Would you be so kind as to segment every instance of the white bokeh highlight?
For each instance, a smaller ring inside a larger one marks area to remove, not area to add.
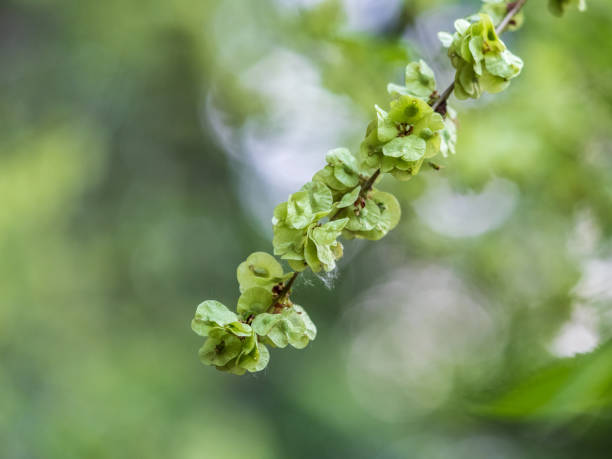
[[[518,187],[511,181],[501,178],[493,178],[481,192],[458,193],[453,191],[447,181],[443,180],[429,181],[427,189],[419,198],[414,201],[413,206],[417,214],[424,223],[435,232],[446,236],[459,238],[480,236],[501,226],[511,215],[517,204],[519,196]]]
[[[505,334],[482,300],[466,287],[453,271],[442,266],[414,266],[395,271],[386,282],[382,281],[364,295],[359,303],[352,306],[347,321],[353,324],[352,337],[347,363],[348,381],[356,399],[373,416],[386,422],[397,422],[425,415],[442,405],[450,395],[456,373],[469,367],[472,377],[478,377],[477,367],[483,368],[499,355],[505,342]]]
[[[599,322],[597,312],[594,308],[580,305],[574,308],[571,319],[564,324],[553,341],[550,347],[551,353],[558,357],[572,357],[578,354],[587,353],[593,351],[598,345],[600,340],[597,328]]]

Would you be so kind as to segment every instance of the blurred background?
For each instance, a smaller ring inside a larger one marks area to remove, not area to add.
[[[404,209],[401,224],[381,242],[348,241],[338,272],[328,277],[304,276],[293,293],[319,327],[319,336],[306,350],[275,350],[266,372],[237,378],[203,366],[196,355],[202,340],[189,329],[196,305],[205,299],[217,299],[232,307],[239,294],[234,269],[251,251],[271,251],[272,209],[323,167],[325,151],[341,145],[356,149],[376,104],[387,105],[386,82],[401,83],[406,62],[423,56],[436,71],[440,87],[446,87],[453,75],[435,33],[452,29],[453,19],[479,10],[477,0],[208,0],[90,1],[10,0],[0,3],[0,457],[6,458],[494,458],[609,458],[612,445],[612,139],[612,3],[594,0],[583,15],[573,9],[561,20],[550,15],[543,0],[527,2],[525,28],[503,39],[526,62],[523,73],[504,94],[456,104],[460,122],[458,153],[406,183],[385,180],[380,187],[396,193]]]

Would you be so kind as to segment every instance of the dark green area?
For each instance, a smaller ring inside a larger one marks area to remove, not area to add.
[[[405,184],[387,179],[380,188],[395,192],[403,206],[402,223],[385,239],[376,243],[349,242],[332,290],[314,275],[297,283],[294,296],[318,325],[319,337],[304,350],[273,350],[269,368],[259,375],[238,377],[217,372],[197,361],[201,339],[188,328],[198,302],[210,298],[234,306],[239,294],[234,269],[253,250],[271,250],[271,239],[247,205],[241,183],[245,168],[235,156],[227,155],[205,112],[212,93],[231,127],[273,115],[274,108],[240,76],[277,46],[301,55],[319,72],[322,88],[345,98],[355,112],[355,125],[344,144],[355,149],[376,103],[387,106],[386,82],[400,82],[403,67],[424,45],[403,40],[403,29],[428,22],[431,43],[440,24],[451,31],[456,5],[475,12],[479,2],[406,1],[384,28],[349,32],[339,2],[324,2],[312,9],[283,8],[273,1],[10,1],[0,7],[0,456],[8,458],[314,458],[609,458],[612,423],[612,252],[612,4],[591,0],[586,14],[571,8],[562,19],[549,14],[545,2],[529,1],[524,28],[502,39],[526,62],[523,72],[505,93],[473,103],[454,103],[460,118],[458,153]],[[412,204],[444,182],[455,194],[485,193],[494,176],[514,183],[514,210],[497,227],[473,237],[456,237],[431,228]],[[598,349],[572,359],[560,359],[554,345],[570,324],[597,337]],[[437,311],[424,320],[401,313],[423,297],[422,311]],[[595,288],[578,289],[594,277]],[[416,339],[420,328],[432,331]],[[403,319],[406,331],[395,333]],[[296,87],[295,104],[303,103]],[[434,59],[448,68],[442,55]]]

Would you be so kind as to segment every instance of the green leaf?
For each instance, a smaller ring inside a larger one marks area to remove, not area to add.
[[[256,315],[266,311],[272,304],[273,298],[273,294],[269,291],[261,287],[253,287],[243,292],[238,301],[237,308],[237,312],[245,319],[252,315]]]
[[[298,349],[304,348],[311,340],[315,339],[317,331],[316,327],[302,307],[294,304],[291,308],[287,308],[277,314],[264,313],[257,316],[253,322],[253,328],[256,333],[261,336],[266,336],[276,347],[283,348],[290,345]]]
[[[498,93],[504,90],[509,86],[510,82],[506,79],[493,75],[489,72],[485,71],[482,76],[480,83],[483,90],[493,94]]]
[[[458,81],[459,86],[468,94],[474,98],[478,98],[480,94],[479,80],[472,66],[468,65],[464,65],[459,69],[457,73]]]
[[[377,133],[378,139],[382,142],[386,142],[394,138],[398,135],[398,130],[396,126],[394,121],[389,117],[388,113],[378,106],[376,104],[375,108],[377,113],[377,120],[378,124]]]
[[[345,228],[350,231],[369,231],[375,228],[381,218],[381,214],[380,210],[373,200],[368,199],[365,204],[364,208],[357,209],[358,213],[357,215],[350,209],[348,209],[348,214],[350,215],[349,220]]]
[[[252,335],[252,331],[251,327],[247,324],[242,322],[232,322],[224,327],[225,330],[231,333],[236,336],[240,337],[244,337]]]
[[[200,304],[197,308],[194,318],[191,323],[192,330],[201,336],[207,336],[212,328],[223,327],[228,324],[239,320],[237,315],[228,309],[226,306],[219,302],[214,300],[207,300]]]
[[[324,183],[329,186],[332,190],[336,190],[344,192],[355,187],[359,183],[360,175],[358,161],[347,148],[337,148],[328,152],[326,156],[326,160],[328,164],[323,170],[315,174],[315,180]]]
[[[293,310],[288,319],[299,332],[289,336],[289,344],[295,348],[300,349],[306,347],[308,343],[316,338],[317,328],[303,308],[298,305],[293,305],[291,309]]]
[[[237,363],[239,367],[245,369],[251,373],[261,371],[268,365],[270,359],[270,355],[269,351],[263,343],[257,343],[255,350],[248,354],[239,357],[239,359]]]
[[[487,54],[484,59],[487,70],[494,75],[505,79],[509,79],[513,78],[520,73],[523,66],[522,60],[507,50],[506,50],[498,54]]]
[[[199,352],[200,360],[205,364],[215,366],[218,370],[240,375],[247,371],[252,372],[264,370],[269,361],[269,353],[266,347],[259,342],[253,329],[247,324],[237,322],[223,328],[212,328],[210,334]]]
[[[426,142],[422,138],[411,135],[410,136],[398,137],[389,142],[383,146],[383,155],[395,158],[400,158],[406,161],[415,161],[421,158],[425,154],[426,146]]]
[[[348,222],[348,218],[337,219],[320,226],[315,226],[308,230],[309,240],[313,242],[316,249],[316,256],[312,249],[312,245],[307,245],[307,251],[306,260],[314,272],[318,272],[321,267],[326,271],[330,271],[334,269],[336,265],[336,256],[339,252],[335,250],[339,244],[336,239],[337,239]]]
[[[457,19],[454,24],[454,26],[458,34],[462,35],[465,34],[470,27],[470,24],[467,20],[463,19]]]
[[[404,86],[403,86],[393,83],[388,83],[387,87],[387,91],[390,95],[395,96],[408,95],[406,96],[414,95]]]
[[[416,62],[412,62],[408,64],[405,70],[405,86],[400,86],[392,83],[388,83],[387,90],[391,95],[398,96],[409,96],[416,97],[428,101],[430,97],[436,88],[435,76],[430,67],[422,60]],[[398,133],[395,129],[395,135],[384,135],[379,123],[379,136],[382,141],[388,141]],[[385,112],[381,110],[384,116]]]
[[[282,320],[281,314],[263,313],[255,318],[252,323],[252,327],[255,333],[261,336],[267,336],[270,331],[278,322]]]
[[[391,101],[389,115],[390,119],[396,123],[402,123],[413,124],[434,111],[428,104],[428,103],[416,97],[408,96],[401,96],[397,99]]]
[[[216,368],[221,371],[227,372],[238,375],[243,375],[246,371],[255,372],[263,370],[269,362],[270,356],[268,349],[262,343],[258,342],[255,332],[251,332],[251,335],[241,340],[241,349],[237,356],[229,360],[223,365],[217,365]]]
[[[482,75],[482,65],[481,63],[484,58],[483,47],[484,49],[484,41],[481,36],[477,36],[469,39],[469,48],[474,61],[473,69],[478,75]]]
[[[565,419],[586,414],[594,414],[603,408],[612,406],[612,341],[608,342],[591,353],[568,359],[561,359],[519,381],[504,393],[490,402],[477,405],[475,409],[482,414],[498,417],[522,419],[523,418],[542,418]]]
[[[306,230],[298,230],[290,228],[282,223],[278,223],[274,226],[273,233],[273,239],[274,253],[282,258],[290,260],[300,260],[304,258],[301,254],[306,240]]]
[[[312,271],[316,273],[321,271],[323,268],[317,254],[317,248],[313,241],[309,237],[305,245],[304,255],[305,261]]]
[[[432,93],[436,88],[436,83],[434,74],[431,68],[422,60],[408,64],[405,71],[405,81],[407,90],[414,96],[424,98],[429,98]]]
[[[229,361],[238,356],[242,348],[242,342],[240,338],[223,330],[213,329],[209,337],[199,351],[199,357],[202,363],[208,365],[221,366],[226,365]]]
[[[440,144],[441,142],[439,133],[445,126],[443,117],[438,113],[433,113],[418,122],[413,126],[413,131],[412,135],[420,137],[426,141],[426,149],[424,155],[425,158],[430,158],[436,155],[440,150]]]
[[[379,166],[380,162],[380,158],[382,151],[382,142],[378,140],[377,129],[377,120],[373,120],[369,124],[366,131],[366,136],[360,145],[358,160],[359,160],[360,168],[369,175],[375,171]]]
[[[393,177],[400,181],[406,181],[411,179],[419,170],[423,161],[424,160],[419,160],[416,164],[414,169],[403,171],[405,170],[396,169],[390,172]]]
[[[326,155],[326,160],[329,165],[334,166],[342,166],[350,171],[354,172],[358,172],[358,167],[356,159],[352,154],[347,148],[337,148],[329,151]]]
[[[305,228],[312,223],[327,215],[332,210],[333,199],[331,191],[326,185],[318,181],[310,182],[303,186],[301,190],[291,195],[287,203],[285,222],[290,228],[299,229]]]
[[[288,260],[288,263],[293,270],[297,272],[301,272],[305,270],[308,266],[307,262],[303,260]]]
[[[313,181],[317,181],[322,183],[329,187],[333,191],[346,191],[346,186],[337,179],[334,174],[334,166],[327,165],[322,169],[317,172],[313,177]]]
[[[217,370],[218,370],[232,374],[239,375],[243,375],[246,373],[246,369],[241,367],[237,365],[238,358],[236,358],[231,360],[226,364],[222,366],[216,366]]]
[[[401,208],[398,201],[392,194],[384,192],[374,189],[368,202],[373,203],[379,210],[379,216],[374,227],[368,231],[353,231],[347,234],[351,237],[355,237],[372,240],[378,240],[385,236],[390,231],[396,227],[400,220],[401,216]]]
[[[385,234],[395,228],[399,222],[401,217],[401,208],[397,199],[393,194],[385,192],[379,190],[375,190],[372,195],[371,199],[377,206],[380,210],[381,216],[376,227],[377,230]]]
[[[254,252],[242,263],[237,267],[237,279],[239,283],[241,293],[253,287],[262,287],[270,290],[275,285],[283,281],[286,277],[280,264],[272,255],[264,252]],[[283,243],[292,242],[296,234],[292,233],[284,234],[280,238]],[[282,245],[280,241],[277,244]]]
[[[343,166],[334,166],[334,175],[336,179],[346,187],[351,188],[357,186],[359,182],[359,175],[347,169]]]
[[[314,227],[312,231],[313,236],[311,237],[315,242],[323,245],[327,245],[332,244],[341,233],[342,230],[346,225],[348,221],[347,219],[337,219],[339,220],[334,220],[317,227]]]
[[[336,208],[344,208],[353,205],[357,199],[361,191],[361,187],[357,186],[352,190],[342,196],[341,200],[336,203]]]
[[[470,17],[473,23],[463,20],[456,21],[457,32],[452,37],[452,41],[448,47],[448,55],[454,68],[456,69],[454,94],[458,99],[479,98],[483,90],[492,93],[501,91],[508,86],[509,80],[519,75],[523,65],[522,61],[507,50],[505,45],[498,37],[492,17],[485,13]],[[505,1],[489,1],[489,6],[485,7],[482,11],[504,10],[508,7]],[[427,155],[434,154],[433,150],[429,150]],[[444,38],[448,44],[449,40],[447,34]]]

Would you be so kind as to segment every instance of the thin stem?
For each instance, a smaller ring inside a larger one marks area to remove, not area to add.
[[[367,194],[372,188],[374,183],[382,171],[378,168],[366,181],[361,190],[359,194],[359,198],[365,198]],[[328,219],[331,221],[335,220],[340,214],[344,209],[339,209]]]
[[[515,15],[518,14],[525,4],[526,4],[527,0],[517,0],[513,5],[506,15],[498,25],[495,30],[498,35],[501,35],[505,30],[508,25]],[[454,80],[443,92],[440,96],[435,102],[432,106],[433,110],[436,111],[445,103],[452,93],[454,89],[455,83]]]
[[[514,4],[499,24],[495,30],[498,35],[501,35],[505,30],[508,25],[514,16],[518,14],[527,1],[528,0],[517,0]]]
[[[289,280],[284,286],[282,290],[280,292],[278,298],[274,301],[276,302],[283,299],[283,297],[287,296],[294,282],[299,274],[299,272],[294,272],[292,276]]]
[[[367,194],[372,188],[381,171],[380,169],[377,169],[372,175],[366,182],[361,191],[360,194],[361,197],[365,197]]]
[[[455,85],[454,80],[443,92],[440,96],[435,102],[432,106],[432,107],[434,111],[438,111],[439,107],[444,103],[445,103],[452,93]]]

